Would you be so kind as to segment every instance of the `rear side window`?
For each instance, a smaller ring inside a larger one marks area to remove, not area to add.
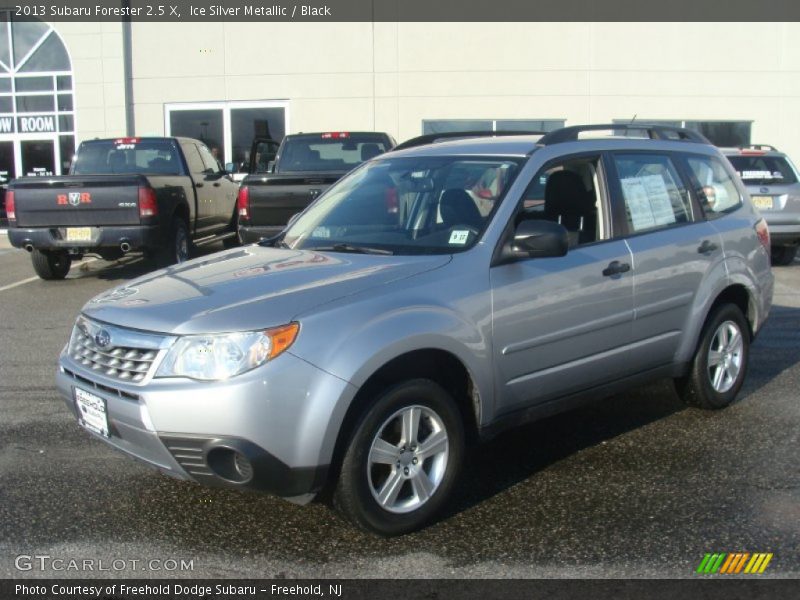
[[[735,210],[742,205],[742,198],[731,176],[721,161],[713,157],[705,156],[690,156],[686,159],[698,199],[706,215],[710,219]]]
[[[130,138],[115,140],[103,140],[84,142],[79,148],[72,170],[74,175],[85,174],[180,174],[183,170],[174,140],[154,140]]]
[[[751,155],[741,155],[737,156],[727,156],[739,176],[746,185],[773,185],[794,184],[798,181],[796,172],[786,157],[781,156]]]
[[[310,135],[301,135],[287,139],[281,152],[279,170],[283,172],[332,171],[349,170],[363,162],[390,150],[382,136],[366,133],[347,133],[341,132]]]
[[[648,154],[615,154],[613,158],[619,178],[629,233],[636,233],[670,227],[692,221],[691,203],[688,194],[674,165],[668,156]]]

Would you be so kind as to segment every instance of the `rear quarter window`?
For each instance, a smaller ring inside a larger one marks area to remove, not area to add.
[[[713,156],[686,156],[686,162],[696,195],[707,218],[712,219],[735,210],[742,206],[742,197],[731,175],[724,165],[722,161]]]

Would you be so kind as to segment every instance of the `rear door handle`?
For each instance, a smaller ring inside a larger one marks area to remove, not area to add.
[[[195,184],[197,188],[203,187],[205,185],[201,182]]]
[[[714,243],[707,240],[703,240],[701,244],[697,249],[698,253],[703,254],[707,254],[715,251],[719,247]]]
[[[216,182],[212,184],[214,185],[212,186],[216,187],[220,187],[221,184],[218,182]]]
[[[620,274],[627,272],[631,270],[630,264],[614,260],[602,271],[603,276],[612,276]]]

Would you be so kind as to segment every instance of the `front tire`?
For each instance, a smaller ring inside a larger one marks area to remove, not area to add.
[[[465,451],[464,430],[461,414],[450,394],[432,380],[416,379],[404,382],[383,392],[372,405],[357,427],[345,454],[338,483],[333,498],[335,507],[349,520],[362,529],[386,536],[400,535],[416,530],[431,520],[447,501],[456,482]]]
[[[37,249],[33,249],[31,256],[34,271],[42,280],[63,280],[69,272],[72,260],[68,252],[62,250],[56,251],[46,251]]]
[[[690,373],[685,377],[676,380],[676,390],[684,402],[688,405],[704,409],[722,409],[732,403],[739,391],[745,378],[749,358],[750,336],[748,324],[740,309],[734,304],[724,304],[715,308],[710,314],[705,324],[692,364]]]
[[[771,263],[775,266],[788,266],[794,261],[798,248],[797,246],[771,246]]]

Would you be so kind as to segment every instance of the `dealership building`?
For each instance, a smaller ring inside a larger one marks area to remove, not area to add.
[[[800,23],[447,23],[91,22],[16,21],[8,12],[0,15],[0,178],[65,173],[77,142],[97,137],[133,135],[180,135],[198,138],[217,148],[225,162],[245,161],[254,135],[280,139],[284,134],[305,131],[380,130],[402,140],[427,132],[486,129],[549,130],[565,125],[607,122],[659,122],[696,128],[722,146],[768,142],[800,160]]]

